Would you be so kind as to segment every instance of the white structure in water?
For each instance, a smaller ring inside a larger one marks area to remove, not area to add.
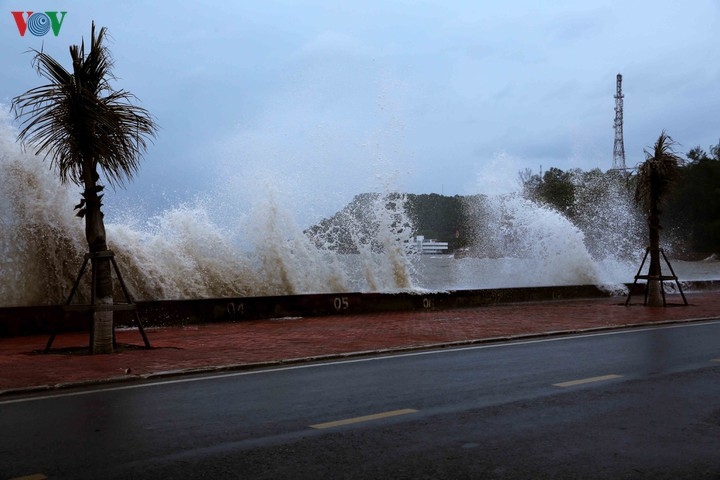
[[[426,240],[424,236],[421,235],[416,237],[416,247],[418,252],[422,254],[441,254],[448,250],[448,242],[438,242],[434,240]]]

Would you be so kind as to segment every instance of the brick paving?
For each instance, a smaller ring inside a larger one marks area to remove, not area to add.
[[[53,353],[40,355],[48,336],[0,337],[0,394],[84,384],[130,380],[193,371],[245,368],[267,364],[377,352],[486,341],[522,336],[678,321],[720,318],[720,296],[717,292],[687,293],[690,305],[653,308],[636,305],[626,308],[621,297],[600,299],[555,301],[489,306],[457,310],[399,312],[344,316],[291,318],[146,329],[153,348],[149,350],[127,347],[112,355],[87,355],[86,351],[70,347],[87,347],[88,333],[65,333],[58,335],[53,345]],[[116,333],[119,344],[143,345],[138,330],[123,330]],[[680,303],[680,297],[668,296],[669,303]]]

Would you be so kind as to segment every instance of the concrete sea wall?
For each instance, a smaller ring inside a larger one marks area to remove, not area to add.
[[[280,296],[144,301],[136,302],[137,313],[145,327],[173,326],[215,322],[257,320],[273,318],[362,314],[398,311],[442,310],[508,303],[611,297],[613,293],[600,287],[592,285],[556,286],[416,293],[364,293],[312,294]],[[46,333],[60,325],[62,330],[81,330],[89,328],[89,317],[87,313],[68,311],[61,305],[0,307],[0,336],[24,335]],[[720,281],[704,281],[700,282],[683,282],[683,288],[689,291],[720,290]],[[131,325],[132,312],[120,310],[116,314],[116,325]],[[635,286],[633,302],[642,302],[644,284]],[[618,297],[618,303],[626,301],[624,297]]]

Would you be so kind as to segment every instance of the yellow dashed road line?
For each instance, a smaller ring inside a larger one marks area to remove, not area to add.
[[[396,410],[364,416],[340,420],[312,425],[309,427],[316,429],[323,429],[332,428],[340,426],[377,420],[397,416],[409,414],[418,412],[414,409],[399,409],[401,410]]]
[[[620,378],[622,378],[622,375],[611,374],[607,375],[587,378],[553,384],[555,386],[564,388],[579,385],[610,380]]]

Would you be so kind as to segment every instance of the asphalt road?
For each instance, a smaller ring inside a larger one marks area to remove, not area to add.
[[[295,366],[209,377],[185,377],[152,384],[133,384],[105,389],[69,391],[49,396],[0,399],[0,478],[60,479],[159,478],[414,478],[657,478],[720,479],[720,321],[465,348]]]

